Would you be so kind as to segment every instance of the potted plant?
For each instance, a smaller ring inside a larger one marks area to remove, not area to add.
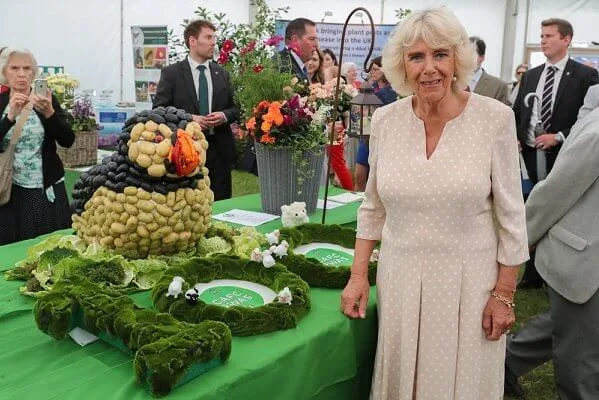
[[[76,98],[74,92],[79,85],[79,81],[71,76],[61,73],[47,76],[48,85],[58,100],[66,115],[67,120],[70,124],[75,134],[75,140],[73,144],[70,148],[64,148],[58,145],[57,151],[63,163],[67,167],[77,167],[97,164],[97,124],[92,104],[90,99],[85,97]]]

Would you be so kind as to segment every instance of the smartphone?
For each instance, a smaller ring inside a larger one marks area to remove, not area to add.
[[[46,79],[35,79],[34,82],[34,94],[45,97],[47,96],[48,85]]]

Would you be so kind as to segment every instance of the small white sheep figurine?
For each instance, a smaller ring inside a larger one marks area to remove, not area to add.
[[[182,291],[182,286],[184,282],[185,282],[183,278],[179,276],[175,276],[172,281],[169,285],[168,290],[166,297],[172,296],[176,299],[178,296]]]
[[[372,262],[378,262],[379,257],[380,253],[380,250],[378,249],[374,249],[372,253],[369,261]]]
[[[281,206],[282,215],[281,216],[282,225],[285,227],[292,227],[307,223],[309,222],[309,218],[307,214],[305,202],[294,202],[289,205],[285,205]]]
[[[280,235],[280,231],[277,229],[270,233],[265,234],[266,239],[270,245],[278,244]]]
[[[185,292],[185,298],[189,304],[196,304],[199,298],[199,294],[198,290],[194,287]]]
[[[279,258],[282,258],[288,254],[289,245],[287,241],[283,240],[280,244],[277,245],[272,252],[275,255]]]
[[[283,290],[278,293],[278,302],[286,304],[291,305],[292,301],[292,294],[289,288],[286,286]]]
[[[254,249],[250,255],[250,260],[254,262],[262,262],[262,258],[263,258],[261,249],[257,247],[257,248]]]
[[[275,260],[271,254],[269,250],[266,250],[262,252],[262,262],[264,267],[266,268],[270,268],[274,266],[275,264]]]

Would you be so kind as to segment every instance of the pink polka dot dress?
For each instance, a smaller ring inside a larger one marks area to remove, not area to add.
[[[505,336],[499,341],[487,341],[482,328],[483,310],[497,279],[498,263],[510,266],[518,265],[528,259],[527,239],[514,117],[511,109],[493,99],[471,94],[462,114],[447,123],[435,151],[427,160],[424,123],[414,113],[410,96],[377,110],[373,117],[370,144],[370,171],[365,200],[358,212],[358,238],[382,240],[377,279],[377,299],[379,324],[378,341],[371,397],[375,400],[498,400],[503,398],[503,379]]]

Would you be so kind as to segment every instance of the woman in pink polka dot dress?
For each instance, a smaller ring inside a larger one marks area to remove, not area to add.
[[[358,236],[351,277],[342,295],[341,309],[350,318],[364,317],[368,298],[367,264],[375,245],[381,240],[377,285],[377,300],[379,323],[378,344],[371,393],[371,399],[408,400],[498,400],[503,398],[503,371],[505,348],[505,334],[514,322],[513,301],[518,266],[528,259],[525,219],[521,190],[515,124],[512,111],[500,102],[465,91],[474,67],[473,51],[464,28],[450,11],[442,7],[410,13],[390,38],[383,54],[384,72],[396,91],[407,97],[377,110],[372,119],[369,161],[371,168],[364,202],[358,212]]]

